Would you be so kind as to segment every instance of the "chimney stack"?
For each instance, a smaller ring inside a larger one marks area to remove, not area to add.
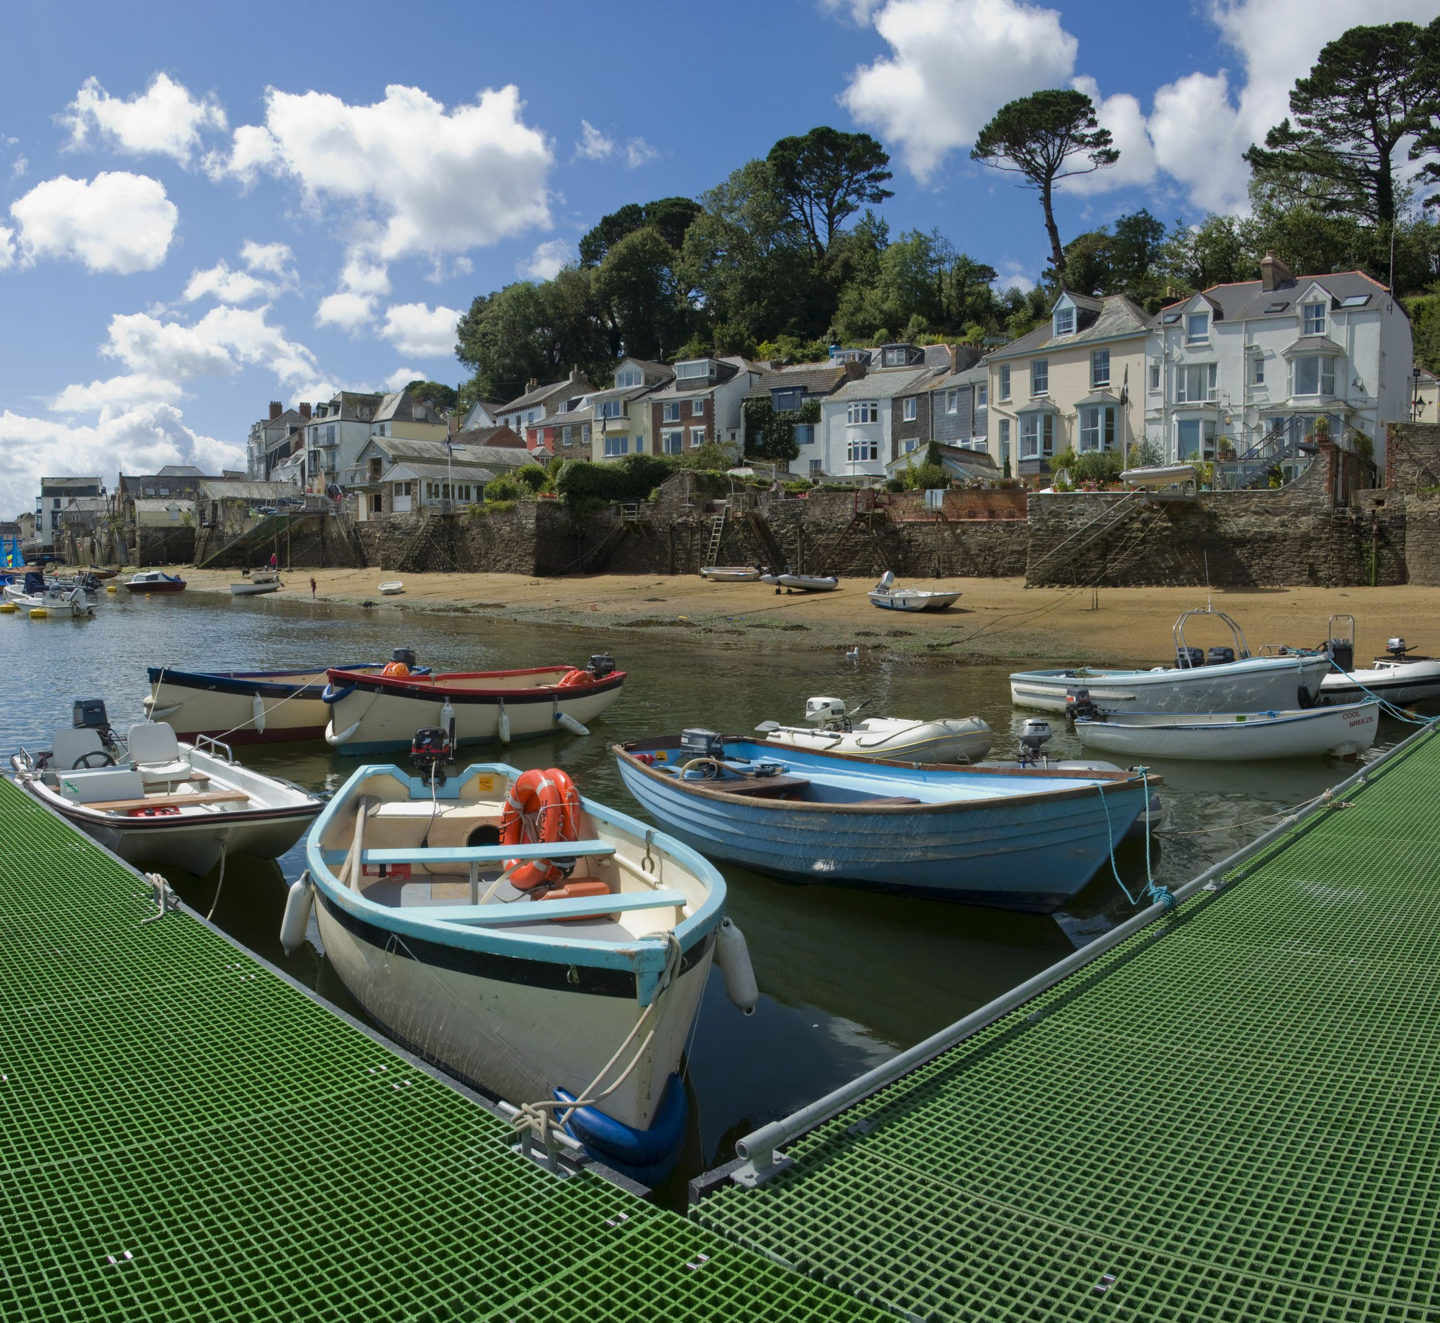
[[[537,378],[531,377],[527,383],[527,393],[538,388],[539,383]]]
[[[301,419],[307,422],[311,419],[311,404],[308,402],[303,402],[299,404],[298,409]]]
[[[1293,274],[1285,263],[1278,258],[1273,250],[1268,250],[1260,263],[1262,292],[1272,292],[1280,285],[1294,280]]]
[[[269,420],[273,421],[279,417],[283,411],[283,407],[281,401],[271,401],[269,405]]]

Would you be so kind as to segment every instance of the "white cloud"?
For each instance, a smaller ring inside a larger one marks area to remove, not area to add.
[[[442,306],[432,308],[422,303],[393,305],[387,309],[381,334],[403,354],[425,357],[449,357],[453,355],[457,337],[456,328],[462,313],[455,309]]]
[[[191,464],[210,474],[244,465],[244,448],[205,436],[184,425],[180,411],[168,404],[150,404],[102,412],[94,426],[78,426],[62,421],[24,416],[7,410],[0,414],[0,511],[10,514],[31,508],[43,473],[97,474],[110,487],[120,472],[153,473],[168,464]]]
[[[1058,187],[1075,194],[1098,193],[1125,186],[1146,186],[1153,182],[1157,170],[1156,152],[1149,135],[1146,118],[1136,97],[1127,93],[1119,93],[1107,98],[1102,96],[1096,80],[1086,75],[1072,79],[1072,86],[1090,98],[1095,107],[1099,125],[1112,133],[1112,146],[1120,150],[1120,159],[1112,166],[1064,180]]]
[[[402,390],[412,381],[425,379],[426,374],[417,368],[399,368],[382,382],[383,391],[390,392]]]
[[[241,254],[242,260],[250,271],[265,272],[293,284],[291,268],[293,254],[288,245],[279,242],[267,244],[261,244],[248,240],[242,245]]]
[[[182,295],[184,301],[191,302],[208,295],[225,304],[243,304],[262,297],[272,299],[296,285],[296,277],[290,266],[293,255],[289,247],[282,243],[263,245],[248,240],[241,248],[241,259],[248,269],[244,271],[233,270],[223,259],[210,269],[193,273]]]
[[[350,332],[356,332],[371,322],[374,315],[374,304],[372,299],[348,292],[337,292],[322,299],[317,306],[314,322],[316,326],[335,326]]]
[[[1014,259],[1005,259],[996,266],[997,276],[991,287],[1002,292],[1014,287],[1027,291],[1035,287],[1039,282],[1035,265],[1028,265]]]
[[[101,413],[143,406],[174,402],[181,392],[179,384],[172,380],[143,373],[131,373],[105,379],[98,379],[87,384],[72,384],[49,402],[52,411],[65,415]]]
[[[951,151],[970,148],[981,129],[1002,105],[1040,89],[1062,85],[1072,76],[1078,41],[1061,27],[1059,12],[1010,0],[889,0],[869,16],[878,33],[890,47],[892,54],[856,71],[840,99],[860,124],[876,130],[886,142],[897,145],[907,168],[922,182],[928,180]]]
[[[123,172],[102,172],[93,181],[77,180],[63,175],[39,184],[10,206],[11,215],[19,224],[19,245],[24,258],[30,262],[43,258],[79,260],[91,271],[126,274],[158,268],[166,256],[178,219],[178,210],[168,199],[162,183],[150,177]]]
[[[625,150],[627,166],[632,169],[636,168],[658,158],[659,152],[643,138],[634,138],[627,142]]]
[[[572,258],[572,247],[567,241],[557,239],[542,243],[528,258],[516,263],[516,272],[522,279],[544,281],[552,279]]]
[[[229,161],[211,161],[211,169],[250,179],[260,169],[294,180],[313,209],[337,208],[350,228],[350,252],[380,264],[410,256],[436,257],[487,245],[530,229],[551,227],[545,181],[554,159],[543,134],[522,123],[523,106],[515,86],[483,91],[475,102],[449,109],[417,88],[390,85],[382,102],[351,106],[335,96],[313,91],[298,95],[268,89],[264,129],[248,126],[236,131]]]
[[[17,156],[12,164],[11,171],[11,177],[12,181],[22,179],[28,171],[29,165],[28,159],[22,154]]]
[[[1217,75],[1194,73],[1158,89],[1149,125],[1157,161],[1165,171],[1187,188],[1191,204],[1208,211],[1238,212],[1247,209],[1247,188],[1250,171],[1241,157],[1253,139],[1230,103],[1228,79],[1223,72]]]
[[[862,26],[866,24],[874,10],[884,3],[884,0],[820,0],[821,7],[831,13],[846,13],[853,23]]]
[[[575,147],[575,158],[599,161],[607,160],[615,151],[615,141],[586,121],[582,119],[581,138]]]
[[[126,154],[162,154],[187,165],[200,146],[202,130],[226,131],[226,115],[213,94],[199,99],[163,73],[155,74],[146,92],[125,100],[111,97],[94,77],[87,79],[61,119],[71,129],[70,149],[87,146],[93,133],[103,144]]]
[[[16,258],[16,251],[14,241],[14,231],[0,224],[0,270],[4,270],[14,265]]]

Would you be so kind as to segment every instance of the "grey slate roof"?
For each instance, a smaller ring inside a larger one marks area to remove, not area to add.
[[[1363,295],[1377,296],[1387,294],[1387,287],[1361,272],[1353,271],[1299,276],[1279,283],[1273,291],[1264,291],[1260,280],[1212,286],[1201,293],[1216,308],[1221,321],[1237,321],[1270,317],[1297,317],[1296,301],[1314,283],[1327,291],[1335,301]],[[1161,309],[1161,316],[1189,302],[1188,298]],[[1285,307],[1269,313],[1267,308],[1283,302]],[[1372,297],[1368,307],[1375,308],[1378,299]]]
[[[826,363],[808,363],[788,366],[766,372],[746,395],[746,399],[767,397],[775,390],[801,389],[806,396],[828,396],[847,379],[844,364]]]
[[[937,375],[934,369],[910,367],[872,371],[865,377],[846,383],[829,398],[833,401],[842,402],[889,399],[928,391]]]
[[[1061,349],[1084,344],[1147,335],[1155,320],[1126,295],[1113,295],[1100,300],[1099,317],[1073,333],[1057,337],[1053,335],[1053,322],[1050,318],[1022,337],[992,352],[988,359],[992,362],[1030,355],[1042,349]]]

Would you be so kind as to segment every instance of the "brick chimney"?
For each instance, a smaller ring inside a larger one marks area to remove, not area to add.
[[[303,402],[299,404],[298,409],[301,419],[307,422],[311,419],[311,404],[308,402]]]
[[[1294,277],[1287,265],[1276,256],[1274,250],[1267,250],[1260,264],[1262,289],[1265,292],[1272,292],[1281,284],[1294,281]]]
[[[531,377],[527,383],[527,393],[531,392],[538,388],[539,383],[537,378]]]
[[[271,401],[269,405],[269,420],[273,421],[279,417],[283,411],[283,407],[281,401]]]

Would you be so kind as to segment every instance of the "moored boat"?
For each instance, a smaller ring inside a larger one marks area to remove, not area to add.
[[[224,856],[238,854],[273,860],[295,844],[321,809],[323,801],[286,781],[235,764],[227,748],[217,743],[179,743],[172,728],[163,722],[133,724],[123,741],[111,735],[102,702],[76,702],[73,726],[56,732],[49,750],[33,754],[23,749],[11,757],[12,780],[38,801],[135,867],[175,867],[204,875]]]
[[[1183,612],[1174,627],[1177,665],[1146,669],[1080,667],[1011,673],[1010,682],[1012,702],[1018,706],[1063,713],[1077,700],[1087,700],[1102,712],[1129,711],[1169,713],[1230,713],[1301,707],[1313,704],[1331,664],[1327,653],[1286,650],[1274,655],[1251,656],[1240,627],[1227,614],[1207,608]],[[1234,646],[1213,646],[1207,651],[1186,645],[1185,623],[1201,617],[1217,618],[1230,629]]]
[[[149,718],[169,722],[185,741],[204,736],[236,744],[323,739],[331,708],[323,700],[331,672],[381,673],[387,665],[403,664],[408,674],[426,674],[429,670],[417,666],[415,653],[409,649],[395,649],[390,662],[366,662],[330,668],[320,667],[250,671],[197,672],[162,666],[147,668],[151,692],[142,702]]]
[[[1132,712],[1075,717],[1075,733],[1085,748],[1127,757],[1215,761],[1248,761],[1328,756],[1352,757],[1369,748],[1378,733],[1380,700],[1374,699],[1344,705],[1230,714],[1163,714]]]
[[[378,585],[377,590],[381,595],[401,595],[404,591],[404,586],[403,581],[395,580],[390,581],[383,581]]]
[[[713,582],[754,582],[761,580],[761,570],[755,567],[737,566],[705,566],[700,569],[701,576]]]
[[[457,1076],[534,1114],[535,1106],[554,1112],[599,1158],[648,1182],[664,1172],[682,1137],[685,1104],[677,1070],[721,935],[725,880],[704,858],[639,821],[578,794],[562,771],[521,771],[498,762],[472,765],[448,780],[420,757],[414,773],[382,764],[360,766],[331,800],[306,839],[308,873],[292,887],[281,938],[290,948],[302,941],[311,899],[327,961],[370,1016],[392,1036]],[[442,761],[448,751],[438,729],[416,732],[415,751]],[[573,1113],[555,1103],[577,1100],[585,1106]]]
[[[806,727],[786,726],[769,720],[755,729],[765,735],[766,742],[789,747],[882,758],[941,763],[970,763],[985,757],[992,745],[993,734],[989,725],[979,717],[922,720],[894,717],[867,717],[855,723],[842,698],[812,697],[806,701]]]
[[[145,570],[137,573],[125,581],[125,587],[132,592],[141,593],[172,593],[182,591],[186,586],[186,582],[182,577],[169,575],[159,570]]]
[[[772,875],[798,881],[853,884],[1009,909],[1044,912],[1055,910],[1089,881],[1147,804],[1148,792],[1159,780],[1136,772],[1077,771],[1032,767],[987,769],[902,763],[798,749],[702,730],[687,730],[679,735],[635,740],[613,746],[622,779],[632,795],[665,830],[706,853]]]
[[[284,587],[277,571],[257,571],[248,578],[229,584],[232,596],[245,596],[262,595],[275,592]]]
[[[950,591],[895,587],[893,572],[887,571],[876,586],[867,595],[871,603],[880,608],[912,612],[931,610],[940,610],[950,607],[962,595],[960,590]]]
[[[1330,617],[1325,647],[1334,665],[1321,683],[1321,694],[1327,702],[1355,702],[1367,697],[1377,697],[1398,706],[1440,698],[1440,659],[1411,653],[1405,639],[1397,636],[1388,638],[1385,655],[1375,657],[1371,666],[1356,669],[1354,665],[1354,617],[1346,612]]]
[[[838,586],[838,577],[831,575],[794,574],[787,571],[780,573],[767,573],[760,576],[761,581],[774,586],[777,593],[783,591],[818,592],[835,590]]]
[[[586,724],[619,697],[626,677],[607,654],[594,654],[585,667],[555,666],[506,671],[415,675],[401,663],[389,665],[379,674],[332,671],[322,698],[331,708],[325,735],[327,742],[341,751],[359,755],[408,747],[414,730],[435,725],[445,730],[453,746],[486,741],[508,742],[561,730],[588,735]]]

